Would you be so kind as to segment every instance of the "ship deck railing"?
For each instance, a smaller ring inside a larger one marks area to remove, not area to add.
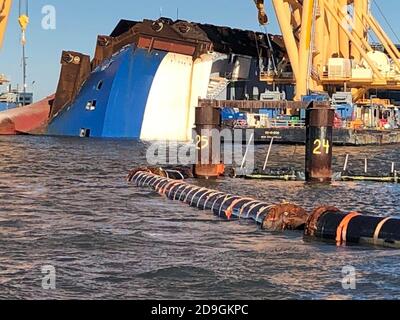
[[[306,124],[305,125],[305,121],[300,120],[279,120],[271,119],[273,120],[269,120],[267,125],[264,127],[271,128],[304,128]]]

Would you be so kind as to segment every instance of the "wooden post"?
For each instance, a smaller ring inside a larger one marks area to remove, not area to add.
[[[343,172],[346,172],[348,167],[349,155],[350,154],[346,154],[346,157],[343,169]]]
[[[265,171],[268,163],[269,159],[271,153],[274,140],[274,137],[272,137],[271,140],[268,150],[264,165],[263,167],[263,171]]]
[[[243,170],[247,159],[248,154],[250,147],[251,144],[254,138],[254,133],[251,134],[253,135],[251,135],[249,140],[247,144],[245,154],[242,161],[240,169]]]

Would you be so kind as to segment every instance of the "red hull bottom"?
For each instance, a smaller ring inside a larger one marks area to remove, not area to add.
[[[38,130],[46,125],[49,117],[50,109],[50,103],[54,98],[54,94],[38,102],[28,106],[17,108],[12,109],[0,112],[0,135],[5,135],[28,134]]]

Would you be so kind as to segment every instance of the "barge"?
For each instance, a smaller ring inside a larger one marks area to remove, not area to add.
[[[254,130],[254,143],[270,143],[272,139],[277,144],[304,144],[306,135],[305,116],[305,111],[309,102],[315,100],[324,101],[325,97],[317,95],[304,96],[302,102],[298,102],[279,100],[255,101],[213,101],[214,105],[221,108],[222,129],[233,131],[231,135],[236,137],[242,135],[244,144],[248,136],[245,132],[249,129]],[[361,100],[358,104],[353,104],[350,97],[349,102],[339,104],[337,100],[330,101],[335,113],[335,120],[333,132],[333,141],[334,145],[352,146],[373,145],[384,145],[400,143],[400,113],[398,107],[391,104],[390,100],[376,98],[368,100]],[[269,93],[276,97],[279,93]],[[340,97],[346,96],[341,93]]]
[[[387,145],[400,143],[400,130],[367,130],[345,129],[333,129],[333,141],[334,145],[343,146],[356,146],[379,145]],[[254,142],[258,144],[263,144],[270,143],[272,139],[275,144],[294,144],[303,145],[305,144],[306,128],[302,127],[301,128],[291,127],[286,128],[275,128],[271,129],[263,128],[253,128],[254,132]],[[235,131],[241,132],[243,144],[247,142],[248,136],[245,129],[228,129],[233,131],[231,136],[235,136]]]

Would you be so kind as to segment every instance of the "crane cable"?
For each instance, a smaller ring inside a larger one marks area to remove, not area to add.
[[[316,48],[315,44],[316,36],[316,19],[317,15],[318,3],[317,1],[314,1],[313,14],[312,21],[311,40],[310,47],[310,51],[308,59],[307,75],[307,87],[308,95],[310,92],[310,79],[318,79],[319,77],[318,73],[314,73],[313,61],[313,57],[314,51]]]
[[[264,31],[265,32],[268,44],[271,54],[271,58],[270,58],[272,62],[273,69],[276,76],[278,73],[278,72],[275,59],[275,54],[270,37],[270,35],[267,28],[267,25],[263,25]]]
[[[379,41],[375,37],[373,32],[371,32],[370,28],[365,28],[367,30],[365,30],[368,35],[372,40],[373,43],[378,43]],[[363,20],[359,14],[358,13],[354,11],[353,13],[359,21],[360,22],[361,22],[364,27],[365,27],[364,21]]]
[[[386,16],[379,5],[378,4],[375,0],[372,0],[372,3],[374,3],[376,7],[389,27],[391,31],[394,35],[399,43],[400,43],[400,39],[399,37],[393,28],[391,24],[388,20]]]
[[[254,34],[256,47],[259,67],[261,73],[263,71],[261,59],[262,59],[262,54],[259,47],[258,40],[258,36],[256,32],[254,30],[253,33]]]

